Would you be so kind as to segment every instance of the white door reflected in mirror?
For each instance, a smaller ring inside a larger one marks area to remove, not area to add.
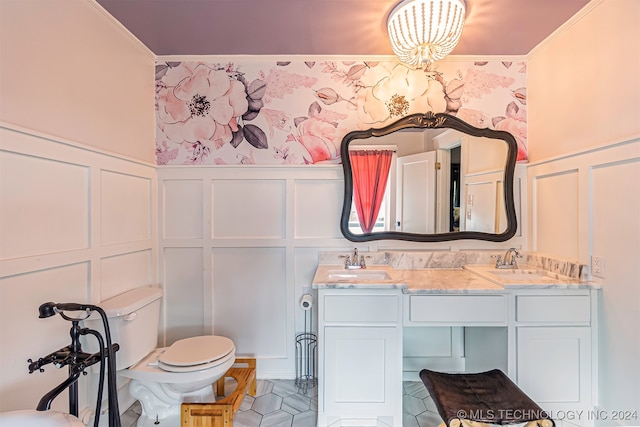
[[[397,158],[397,212],[399,224],[396,231],[416,233],[426,233],[430,234],[435,232],[436,171],[436,151],[430,151]]]

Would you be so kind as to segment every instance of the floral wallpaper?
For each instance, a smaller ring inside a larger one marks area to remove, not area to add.
[[[519,145],[518,160],[527,160],[526,85],[526,65],[521,62],[472,62],[444,61],[435,64],[430,71],[414,70],[396,61],[317,61],[263,62],[246,60],[223,63],[191,61],[177,62],[157,62],[156,67],[156,152],[158,165],[283,164],[307,164],[340,163],[339,146],[344,135],[353,130],[383,127],[404,115],[427,111],[451,113],[475,126],[508,131],[514,135]]]

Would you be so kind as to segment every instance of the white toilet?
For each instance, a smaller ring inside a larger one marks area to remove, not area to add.
[[[177,341],[169,347],[156,349],[162,291],[157,288],[146,287],[135,289],[106,300],[98,305],[106,312],[109,322],[112,342],[119,344],[120,348],[116,354],[117,370],[119,375],[131,379],[129,390],[132,396],[140,401],[142,406],[142,413],[137,426],[179,426],[181,402],[215,402],[212,385],[232,366],[235,360],[235,345],[229,338],[218,336],[198,336]],[[88,327],[102,332],[103,328],[99,317],[94,314],[84,323]],[[97,349],[86,348],[90,353]]]

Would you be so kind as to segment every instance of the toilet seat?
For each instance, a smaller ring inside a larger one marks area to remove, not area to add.
[[[219,364],[222,358],[224,359],[231,354],[235,353],[235,347],[233,341],[228,338],[220,336],[199,336],[176,341],[158,357],[158,367],[163,370],[170,372],[189,372],[206,369]]]

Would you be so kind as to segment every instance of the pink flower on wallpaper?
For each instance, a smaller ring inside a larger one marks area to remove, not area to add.
[[[514,79],[512,77],[508,77],[486,72],[485,70],[471,67],[464,78],[464,96],[466,97],[479,99],[492,92],[495,88],[500,87],[506,88],[510,86],[514,83]]]
[[[283,130],[286,131],[290,130],[290,125],[287,123],[289,119],[288,115],[283,111],[264,108],[260,111],[267,124],[269,129],[269,137],[273,137],[275,129]]]
[[[271,98],[281,99],[288,95],[294,94],[296,90],[303,87],[308,88],[312,87],[317,82],[317,78],[293,73],[277,68],[272,68],[267,76],[264,77],[266,84],[265,102],[268,103]]]
[[[517,161],[528,160],[527,147],[527,133],[526,110],[520,107],[514,102],[512,102],[506,106],[506,117],[495,117],[493,120],[494,127],[498,130],[502,130],[512,134],[516,140],[518,147],[518,152]]]
[[[339,159],[339,140],[337,145],[333,142],[337,139],[336,128],[333,124],[311,117],[298,124],[297,128],[298,132],[298,136],[290,135],[290,142],[292,139],[298,142],[304,147],[303,156],[305,163],[311,164],[329,160],[334,160]]]
[[[508,132],[512,134],[516,140],[518,148],[518,153],[517,160],[520,161],[527,160],[527,148],[526,146],[527,136],[526,132],[528,123],[508,117],[498,121],[495,125],[495,129]]]
[[[156,152],[157,164],[164,165],[169,164],[173,160],[177,158],[179,152],[179,148],[169,149],[165,140],[161,143],[156,146]]]
[[[491,122],[488,116],[482,112],[474,109],[461,108],[455,113],[456,117],[468,123],[473,126],[480,128],[486,128],[491,126]]]
[[[248,111],[248,103],[244,83],[229,77],[226,71],[214,69],[200,63],[192,69],[186,66],[176,71],[172,77],[178,76],[183,77],[174,87],[167,83],[167,87],[159,89],[158,98],[158,113],[159,125],[164,134],[172,141],[179,143],[187,142],[194,143],[199,142],[213,148],[218,148],[231,141],[233,137],[232,132],[238,131],[238,118]]]
[[[430,111],[441,112],[445,110],[446,106],[441,84],[432,79],[422,70],[414,70],[402,64],[396,64],[389,75],[381,78],[375,85],[361,92],[358,109],[358,119],[365,126],[377,127],[391,120],[398,119],[402,116],[417,113],[422,113]],[[399,102],[407,106],[402,110],[402,114],[395,114],[390,106]]]
[[[346,71],[339,67],[338,63],[329,61],[324,63],[323,73],[331,73],[334,81],[345,84],[348,87],[359,84],[358,83],[363,76],[369,69],[377,66],[378,62],[361,62],[342,61],[342,64],[349,67]]]

